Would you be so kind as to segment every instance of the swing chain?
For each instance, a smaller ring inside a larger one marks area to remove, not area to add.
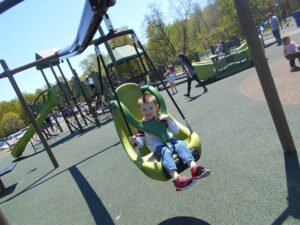
[[[187,119],[184,119],[185,123],[189,130],[192,135],[193,131],[193,130],[189,123]]]
[[[103,19],[107,28],[107,29],[109,32],[113,32],[114,30],[112,23],[107,13],[105,13],[103,17]]]

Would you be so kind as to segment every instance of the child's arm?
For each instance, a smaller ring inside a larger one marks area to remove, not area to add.
[[[130,135],[129,140],[131,144],[136,144],[137,140],[137,139],[135,135],[131,136]]]
[[[192,78],[192,74],[191,74],[187,65],[185,65],[184,68],[185,72],[188,76],[188,77]]]
[[[283,52],[284,52],[284,56],[286,56],[287,55],[286,50],[285,46]]]
[[[167,122],[168,128],[171,133],[175,134],[179,133],[179,129],[177,125],[169,115],[165,114],[161,114],[160,116],[159,114],[159,120],[166,120]]]
[[[169,71],[168,69],[164,75],[165,78],[170,72],[170,69]]]
[[[130,143],[134,145],[135,143],[139,149],[141,147],[144,146],[145,142],[144,137],[144,132],[142,132],[138,131],[137,135],[130,136],[129,139]]]

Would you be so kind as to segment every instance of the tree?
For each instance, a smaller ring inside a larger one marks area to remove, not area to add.
[[[2,128],[3,128],[7,135],[13,133],[14,133],[20,129],[24,126],[24,122],[20,119],[20,117],[17,113],[11,112],[9,112],[5,114],[0,123]]]
[[[91,54],[89,54],[85,59],[81,60],[80,64],[78,65],[83,69],[81,70],[85,71],[83,75],[88,75],[95,71],[98,71],[97,64],[97,59],[95,54],[93,53]]]
[[[133,46],[133,41],[129,35],[125,35],[118,37],[110,40],[109,43],[112,48],[124,45],[129,45]],[[120,31],[123,31],[128,29],[128,27],[126,26],[124,26],[122,27],[116,30]]]
[[[145,16],[144,22],[147,23],[147,37],[150,39],[158,41],[170,50],[175,57],[176,51],[170,39],[169,35],[166,30],[166,26],[164,22],[164,16],[161,10],[160,9],[159,5],[155,4],[149,5],[149,9],[151,13]],[[150,32],[151,30],[155,32]]]
[[[182,50],[185,55],[188,49],[188,24],[189,18],[192,12],[193,6],[193,1],[179,0],[180,1],[176,1],[176,4],[173,0],[173,6],[175,14],[175,17],[179,22],[181,28],[182,36],[182,44],[183,48]]]

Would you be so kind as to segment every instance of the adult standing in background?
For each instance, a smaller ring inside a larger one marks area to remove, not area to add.
[[[278,17],[274,15],[270,12],[265,16],[267,16],[269,24],[270,24],[273,35],[275,38],[277,42],[278,47],[280,44],[281,46],[281,40],[280,29],[280,25]]]
[[[204,89],[204,93],[208,91],[208,90],[203,82],[201,82],[193,66],[192,65],[191,61],[187,56],[182,53],[180,53],[179,52],[178,57],[180,60],[181,65],[183,69],[187,76],[188,87],[187,88],[187,94],[183,95],[189,97],[190,97],[191,85],[192,80],[195,80],[199,83],[195,86],[197,87],[201,87],[201,85]]]

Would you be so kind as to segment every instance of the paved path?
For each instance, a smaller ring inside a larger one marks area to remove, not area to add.
[[[25,152],[26,158],[20,161],[13,172],[3,177],[3,181],[9,189],[5,194],[0,196],[0,207],[12,225],[155,225],[187,224],[196,225],[235,225],[274,224],[299,225],[300,220],[300,170],[297,155],[284,155],[266,102],[253,100],[240,93],[240,86],[256,72],[252,68],[209,85],[209,93],[203,94],[202,88],[194,88],[195,83],[192,84],[191,98],[186,98],[182,95],[186,92],[186,82],[178,86],[179,93],[174,96],[193,128],[201,136],[203,152],[200,162],[212,170],[211,176],[195,183],[191,189],[181,193],[176,193],[171,182],[158,182],[145,177],[129,160],[119,142],[113,123],[109,122],[88,132],[71,136],[67,132],[49,142],[60,165],[55,171],[45,151],[36,154],[29,145]],[[300,148],[299,104],[285,104],[284,109],[297,148]],[[273,45],[265,49],[271,67],[281,63],[288,63],[281,60],[282,54],[281,48]],[[176,118],[181,118],[163,91],[169,110]],[[8,164],[13,160],[9,155],[0,158],[0,168]],[[299,76],[287,72],[286,76]],[[190,175],[188,170],[184,175]]]
[[[273,48],[272,51],[278,56],[275,58],[271,57],[269,64],[274,81],[280,98],[283,104],[300,104],[300,71],[294,72],[290,72],[289,62],[283,55],[283,46],[278,46],[277,48]],[[240,91],[246,96],[254,100],[262,101],[266,101],[258,78],[256,71],[242,83],[240,87]],[[282,37],[287,36],[291,36],[296,43],[300,43],[300,28],[295,28],[295,23],[282,31]],[[298,62],[298,66],[300,66],[300,62],[296,61],[296,65]],[[275,39],[273,40],[267,40],[272,43]]]
[[[294,72],[293,73],[289,71],[290,69],[289,62],[283,56],[279,59],[274,61],[269,64],[276,87],[281,101],[284,104],[300,104],[300,71]],[[262,101],[266,101],[263,93],[261,85],[259,81],[257,73],[255,72],[250,76],[242,83],[240,87],[240,91],[246,96],[252,99]]]

